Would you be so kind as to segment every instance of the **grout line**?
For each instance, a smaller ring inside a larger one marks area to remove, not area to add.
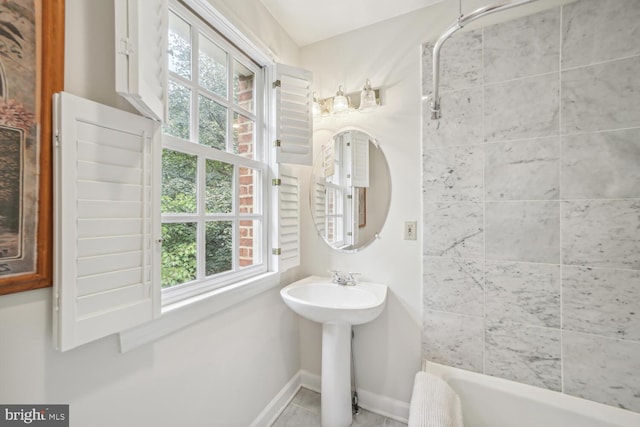
[[[483,319],[483,317],[481,316],[477,316],[464,313],[455,312],[442,310],[433,309],[428,307],[425,307],[426,311],[427,311],[438,314],[443,314],[453,316],[462,317],[468,319]]]
[[[438,146],[424,147],[425,151],[460,147],[467,147],[483,145],[513,143],[523,142],[524,143],[531,142],[543,139],[548,139],[557,138],[563,136],[567,137],[570,136],[587,136],[595,134],[601,134],[628,131],[640,130],[640,127],[637,126],[633,127],[611,128],[605,129],[591,130],[563,133],[561,131],[557,134],[549,135],[535,136],[527,138],[501,139],[496,139],[479,144],[475,143],[471,144],[450,144]]]
[[[580,331],[570,330],[566,330],[567,333],[580,335],[595,338],[608,340],[620,342],[629,343],[640,346],[640,339],[632,339],[608,336],[600,334],[591,333]]]
[[[498,86],[503,84],[507,84],[525,80],[537,78],[545,76],[549,76],[560,72],[558,70],[551,71],[542,73],[532,74],[521,77],[514,78],[510,79],[487,83],[483,86],[490,86],[488,87]]]
[[[487,366],[486,356],[487,352],[486,346],[487,316],[486,274],[486,183],[486,157],[485,153],[486,149],[485,145],[486,141],[486,113],[486,102],[485,95],[486,91],[485,58],[485,27],[483,27],[481,33],[481,74],[482,83],[481,106],[481,139],[483,144],[482,153],[482,198],[483,220],[483,251],[482,262],[483,308],[483,312],[482,361],[482,374],[487,372],[486,366]]]
[[[568,329],[563,331],[558,327],[554,326],[538,325],[529,323],[525,323],[511,320],[497,320],[493,319],[491,320],[497,323],[524,326],[530,328],[550,330],[555,330],[575,334],[621,342],[625,342],[640,345],[640,339],[635,339],[615,337],[605,335],[573,330]],[[466,314],[454,312],[432,309],[428,308],[427,311],[437,314],[447,315],[453,317],[459,317],[469,319],[479,319],[481,316],[474,316]]]
[[[573,67],[566,68],[564,69],[560,68],[560,72],[579,70],[580,69],[596,66],[609,64],[615,62],[632,59],[640,58],[640,54],[634,54],[630,55],[607,60],[596,62],[586,64]],[[559,64],[562,66],[562,63]],[[561,46],[562,49],[562,43]],[[562,15],[562,10],[561,13]]]
[[[560,278],[559,301],[560,305],[559,309],[560,323],[560,391],[564,393],[565,389],[564,384],[564,359],[563,320],[564,315],[563,310],[563,281],[564,277],[563,262],[563,241],[562,237],[563,223],[563,218],[562,211],[563,205],[562,200],[563,196],[562,191],[562,163],[563,159],[562,152],[562,131],[563,127],[562,106],[562,81],[563,35],[563,12],[564,6],[560,6],[559,43],[559,55],[558,92],[558,104],[559,128],[560,137],[558,142],[559,146],[558,159],[558,186],[559,208],[559,232]]]
[[[452,148],[471,147],[483,145],[514,143],[524,142],[523,143],[531,142],[543,139],[548,139],[572,136],[587,136],[595,134],[613,133],[616,132],[640,130],[640,127],[625,127],[619,128],[602,129],[590,131],[584,131],[565,133],[559,132],[558,134],[542,136],[536,136],[527,138],[501,139],[488,141],[478,144],[479,143],[467,144],[450,144],[438,146],[424,147],[424,151],[440,150],[445,149]]]
[[[486,200],[486,203],[494,203],[496,204],[501,203],[505,204],[512,203],[541,203],[564,202],[636,202],[640,201],[640,198],[606,198],[564,199],[555,198],[557,199],[528,199],[506,200]],[[479,204],[484,202],[480,200],[457,200],[435,199],[425,200],[426,203],[457,204]]]
[[[623,131],[634,130],[640,130],[640,127],[636,126],[631,126],[633,127],[612,128],[592,130],[579,131],[566,133],[561,133],[560,136],[573,136],[590,135],[595,134],[610,133]]]
[[[485,261],[485,267],[487,263],[492,264],[522,264],[526,265],[555,266],[567,268],[600,270],[609,271],[638,272],[640,271],[640,269],[613,267],[604,267],[585,264],[566,264],[560,263],[536,262],[521,260],[497,259],[492,258],[486,259],[479,257],[474,258],[470,257],[431,255],[425,254],[422,258],[427,259],[431,258],[436,259],[467,260],[468,261]]]

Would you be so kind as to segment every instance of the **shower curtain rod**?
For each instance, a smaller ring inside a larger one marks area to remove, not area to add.
[[[456,32],[469,23],[490,14],[537,1],[539,0],[511,0],[513,1],[502,2],[491,4],[477,9],[466,16],[461,15],[456,22],[449,26],[440,36],[436,42],[433,49],[433,88],[431,106],[431,120],[438,120],[441,116],[439,90],[439,81],[440,77],[439,73],[440,63],[440,50],[445,41]]]

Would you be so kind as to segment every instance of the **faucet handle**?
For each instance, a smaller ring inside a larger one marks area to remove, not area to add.
[[[346,281],[351,284],[356,284],[357,282],[356,276],[360,276],[362,274],[359,272],[348,272],[346,276]]]
[[[342,280],[341,272],[337,270],[329,270],[328,272],[332,274],[332,280],[335,284],[336,283],[341,280]]]

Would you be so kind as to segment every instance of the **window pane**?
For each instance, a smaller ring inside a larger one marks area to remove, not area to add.
[[[234,60],[234,82],[233,80],[234,88],[234,103],[248,111],[253,112],[254,101],[254,84],[255,76],[253,72],[240,63]]]
[[[191,281],[196,279],[196,223],[162,223],[162,264],[161,268],[162,282],[162,287],[165,288]]]
[[[260,256],[261,251],[258,245],[260,244],[260,222],[256,220],[243,220],[239,222],[239,229],[240,241],[238,247],[238,251],[239,267],[245,267],[261,263]]]
[[[187,140],[190,140],[190,116],[191,92],[188,88],[173,81],[169,81],[169,95],[168,99],[169,103],[169,119],[164,128],[164,132],[170,135]]]
[[[244,167],[239,167],[239,213],[243,214],[259,213],[259,200],[258,196],[259,182],[259,172],[253,169]]]
[[[248,118],[238,113],[234,113],[233,128],[233,150],[234,154],[238,154],[246,158],[254,159],[254,122]]]
[[[174,13],[170,11],[169,16],[169,35],[168,39],[169,55],[169,70],[175,73],[190,80],[191,76],[191,26],[185,21]]]
[[[196,199],[196,189],[197,157],[188,154],[164,149],[162,157],[162,186],[161,211],[163,214],[178,213],[195,213],[197,208]]]
[[[219,161],[211,160],[206,160],[206,199],[205,204],[207,213],[231,213],[233,204],[233,165]]]
[[[199,84],[203,87],[222,97],[227,98],[227,53],[214,43],[202,35],[200,35],[199,58]]]
[[[206,97],[201,95],[199,98],[199,143],[208,146],[222,150],[226,150],[227,108]]]
[[[215,221],[206,223],[206,238],[205,249],[206,275],[208,276],[222,272],[232,270],[232,264],[233,225],[231,221]]]

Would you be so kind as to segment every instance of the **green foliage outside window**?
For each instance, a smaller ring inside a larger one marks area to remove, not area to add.
[[[222,218],[209,219],[205,222],[196,222],[193,216],[199,213],[207,215],[233,214],[234,187],[237,180],[234,164],[208,159],[204,161],[204,188],[198,192],[198,156],[167,149],[162,154],[162,186],[161,213],[172,218],[162,223],[162,287],[167,288],[197,279],[197,235],[204,236],[204,274],[208,276],[231,270],[233,266],[234,241],[234,222]],[[173,14],[174,27],[169,30],[169,68],[174,76],[169,78],[168,108],[169,118],[163,129],[166,134],[189,141],[197,134],[197,143],[219,150],[237,152],[228,142],[232,137],[232,145],[238,146],[237,128],[228,136],[228,108],[215,100],[215,95],[228,100],[228,54],[209,39],[198,33],[199,52],[192,52],[192,32],[189,24]],[[234,98],[237,98],[238,77],[234,76]],[[192,69],[193,60],[197,61],[198,71],[194,73]],[[197,78],[196,84],[190,85],[184,82]],[[204,212],[199,212],[198,206],[204,206]],[[192,120],[193,113],[197,115],[196,120]],[[186,215],[183,222],[180,215]]]

